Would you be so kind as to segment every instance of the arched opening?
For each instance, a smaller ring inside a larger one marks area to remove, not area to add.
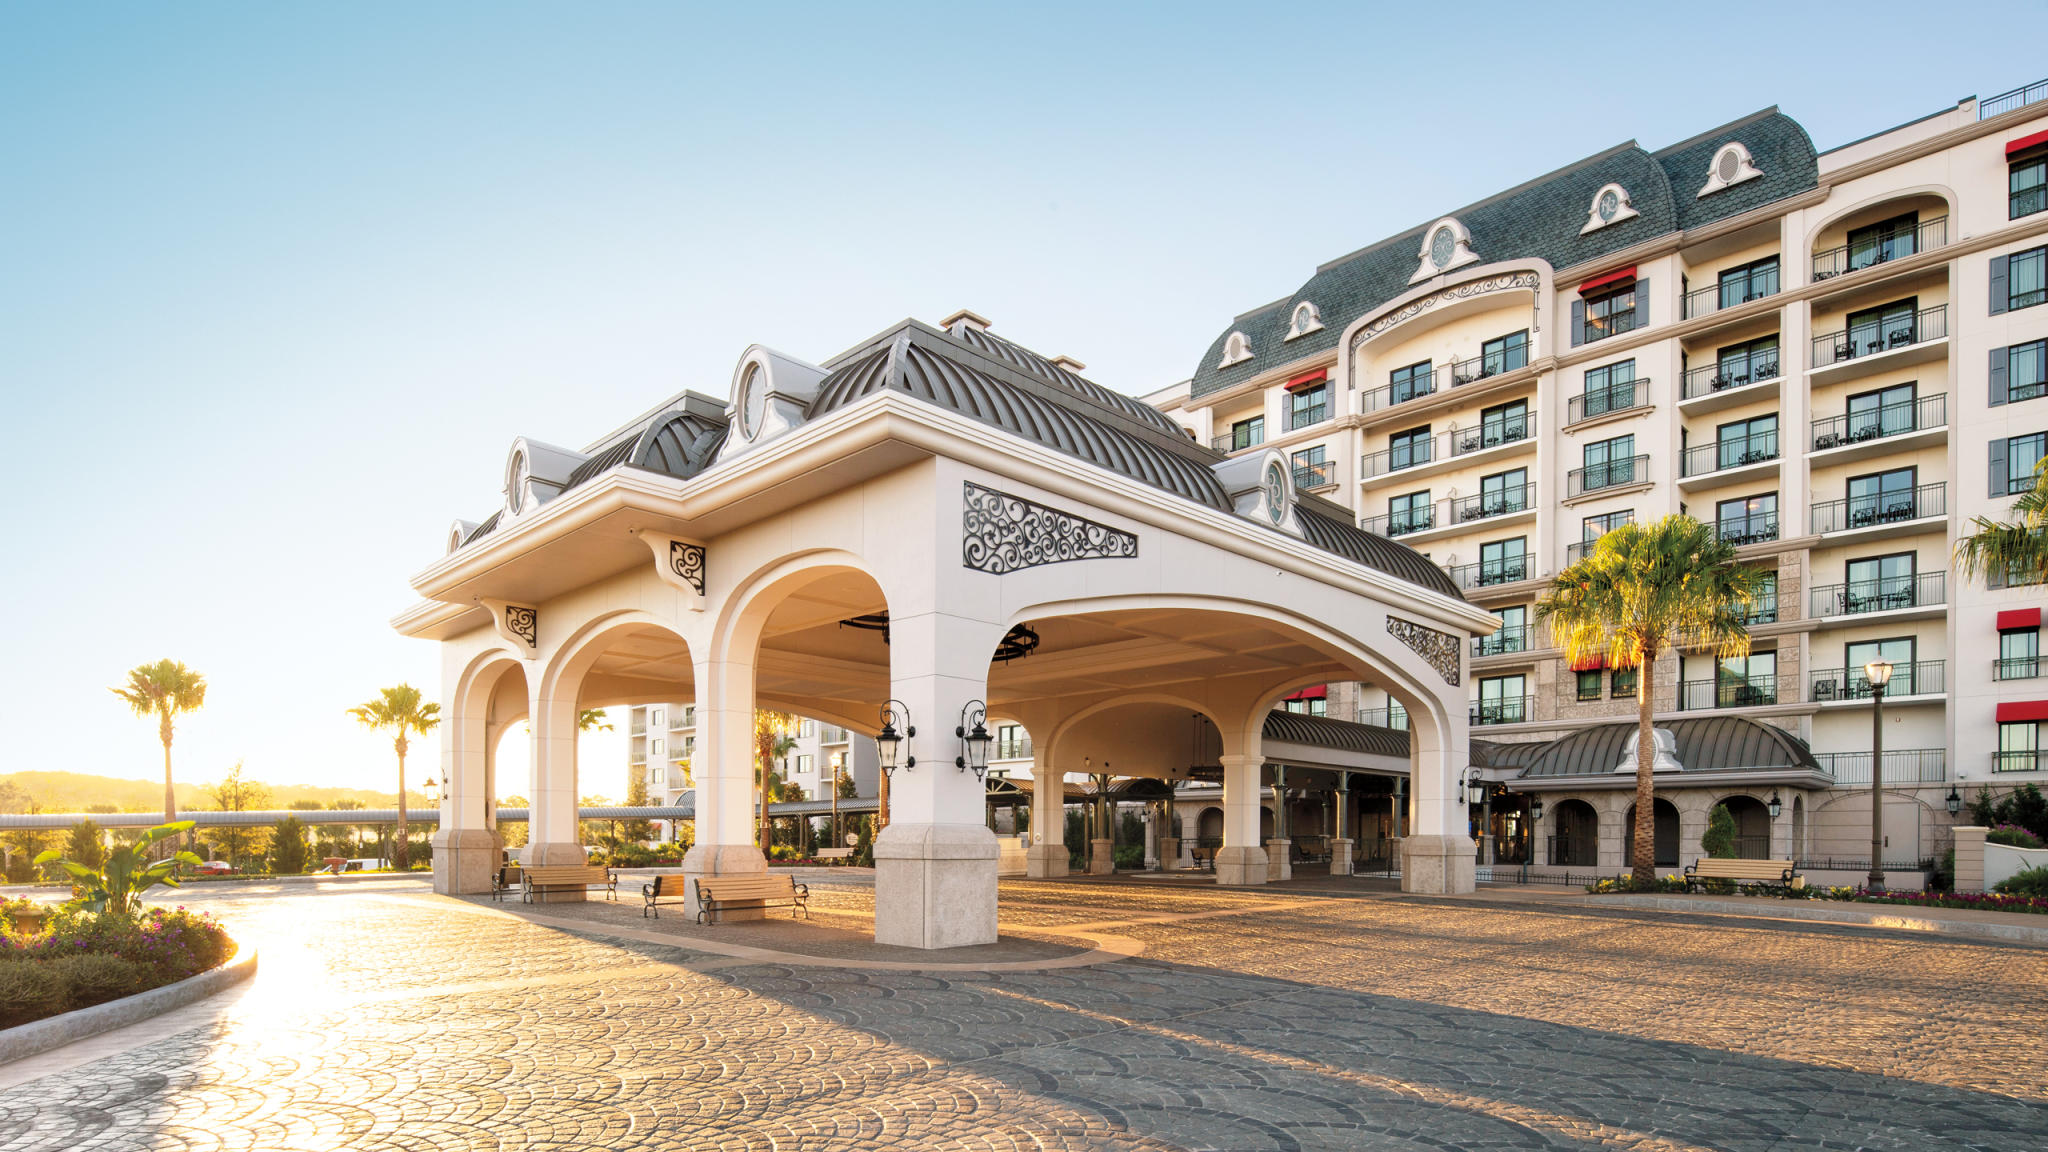
[[[1589,803],[1578,799],[1568,799],[1557,802],[1553,810],[1556,829],[1548,838],[1547,859],[1551,865],[1567,867],[1595,867],[1598,861],[1598,815]]]
[[[1805,806],[1802,796],[1794,794],[1791,805],[1792,815],[1792,850],[1795,861],[1805,859],[1808,853]]]
[[[1222,808],[1213,806],[1202,809],[1197,820],[1197,839],[1200,846],[1206,851],[1212,851],[1222,844],[1224,821]]]
[[[1730,795],[1720,802],[1734,819],[1736,827],[1735,852],[1738,859],[1766,859],[1771,857],[1770,832],[1770,817],[1767,809],[1761,801],[1746,795]]]
[[[1678,867],[1680,860],[1680,819],[1676,808],[1671,802],[1660,797],[1654,800],[1653,813],[1653,864],[1658,867]],[[1624,818],[1628,848],[1623,861],[1624,867],[1631,866],[1634,859],[1636,805],[1631,803]]]

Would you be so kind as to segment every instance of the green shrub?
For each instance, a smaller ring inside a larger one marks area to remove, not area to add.
[[[1994,886],[1996,894],[2037,897],[2048,897],[2048,865],[2021,871]]]
[[[628,842],[620,845],[610,853],[610,866],[637,868],[652,867],[656,862],[656,853],[642,844]]]
[[[1710,812],[1707,828],[1700,841],[1702,850],[1708,857],[1726,859],[1735,858],[1737,829],[1734,818],[1725,805],[1716,804]]]
[[[1119,869],[1136,869],[1142,867],[1144,851],[1142,844],[1124,844],[1116,847],[1113,854],[1114,866]]]
[[[166,982],[146,964],[103,953],[82,953],[54,957],[42,963],[64,981],[68,989],[67,1010],[105,1002],[152,988]]]
[[[63,1011],[69,999],[70,989],[65,976],[42,962],[17,956],[0,959],[0,1027],[11,1027]]]
[[[1986,835],[1986,842],[2025,849],[2039,849],[2044,847],[2043,841],[2027,829],[2012,825],[2001,825],[1990,829]]]
[[[270,863],[273,872],[279,875],[296,875],[305,873],[310,865],[312,849],[308,840],[306,827],[298,817],[287,815],[277,824],[272,836]]]

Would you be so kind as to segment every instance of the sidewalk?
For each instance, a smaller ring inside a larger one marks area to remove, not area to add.
[[[1820,900],[1792,900],[1769,897],[1662,894],[1622,894],[1590,895],[1574,888],[1488,885],[1470,896],[1447,897],[1463,901],[1556,905],[1585,908],[1622,908],[1787,921],[1802,921],[1857,925],[2023,944],[2048,945],[2048,915]]]

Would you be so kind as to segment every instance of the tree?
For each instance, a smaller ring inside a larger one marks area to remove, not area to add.
[[[782,778],[776,770],[776,764],[796,746],[788,731],[798,723],[796,716],[788,713],[757,709],[755,713],[755,789],[758,800],[760,849],[766,854],[772,843],[772,831],[769,819],[769,804],[781,797]]]
[[[2048,457],[2035,466],[2033,487],[2013,502],[2013,522],[1997,522],[1981,516],[1972,518],[1973,532],[1959,539],[1955,551],[1956,565],[1966,577],[1987,578],[1998,577],[2005,586],[2041,584],[2048,581]]]
[[[222,824],[208,826],[199,832],[200,838],[238,867],[247,860],[262,856],[269,846],[270,830],[256,827]],[[267,808],[270,803],[270,791],[264,784],[244,778],[244,765],[240,762],[219,782],[208,786],[203,790],[217,810],[223,812],[243,812]]]
[[[308,841],[306,827],[298,817],[288,815],[278,822],[272,834],[271,870],[278,875],[298,875],[307,872],[311,858],[311,847]]]
[[[1636,803],[1632,871],[1637,886],[1654,884],[1654,766],[1656,743],[1652,719],[1655,694],[1655,662],[1666,649],[1709,651],[1718,660],[1746,656],[1751,643],[1744,618],[1765,592],[1767,577],[1759,570],[1735,565],[1733,546],[1721,539],[1715,528],[1688,516],[1673,515],[1649,524],[1625,524],[1602,535],[1587,555],[1555,576],[1536,606],[1537,621],[1548,623],[1553,641],[1573,667],[1601,660],[1615,669],[1639,668]]]
[[[128,703],[136,715],[143,717],[156,716],[159,722],[159,735],[164,754],[165,792],[163,818],[167,823],[176,821],[176,799],[172,778],[173,721],[176,716],[196,711],[203,706],[206,688],[204,677],[181,663],[165,659],[129,670],[127,686],[109,689]]]
[[[606,712],[600,708],[596,710],[580,710],[578,714],[578,732],[601,731],[613,731],[613,725],[606,721]]]
[[[439,704],[424,702],[419,690],[403,683],[397,686],[380,690],[380,698],[348,710],[349,714],[371,730],[391,729],[395,732],[394,747],[398,762],[397,832],[392,861],[393,867],[401,872],[409,869],[406,797],[405,760],[409,746],[409,734],[424,735],[439,725]]]
[[[1707,828],[1701,839],[1701,849],[1710,858],[1727,859],[1736,857],[1737,825],[1726,805],[1716,804],[1710,811]]]
[[[67,858],[93,869],[104,867],[106,852],[102,837],[102,830],[94,821],[87,819],[72,827],[66,846]]]

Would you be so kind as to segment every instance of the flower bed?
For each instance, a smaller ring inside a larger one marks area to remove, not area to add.
[[[134,918],[92,913],[71,905],[53,910],[43,931],[31,936],[0,934],[0,1027],[11,1027],[60,1013],[128,996],[182,980],[225,963],[236,949],[223,927],[209,915],[158,907],[147,908]],[[6,910],[11,929],[14,906]]]
[[[1875,895],[1860,887],[1834,887],[1810,890],[1813,898],[1851,902],[1862,902],[1912,906],[2048,914],[2048,898],[1990,893],[1965,893],[1922,891],[1889,891]]]

